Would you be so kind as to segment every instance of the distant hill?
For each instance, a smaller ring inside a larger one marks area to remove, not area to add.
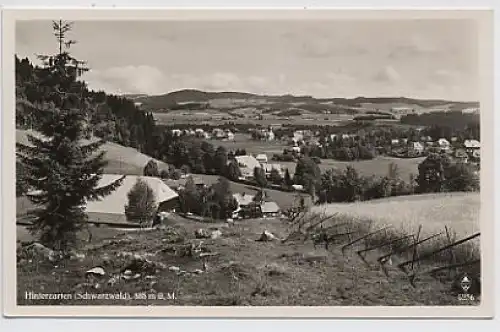
[[[144,98],[149,96],[146,94],[125,94],[123,95],[122,96],[122,97],[127,98],[133,100],[135,100],[139,98]]]
[[[346,98],[315,98],[311,96],[296,96],[288,94],[284,95],[262,95],[240,92],[208,92],[192,89],[185,89],[161,95],[152,96],[136,95],[129,95],[129,98],[133,98],[137,102],[141,102],[144,109],[151,111],[166,111],[174,109],[179,109],[179,105],[186,104],[191,104],[195,106],[203,105],[207,108],[222,108],[220,101],[225,100],[224,107],[233,109],[238,107],[259,106],[268,106],[275,109],[277,104],[281,110],[294,107],[298,105],[310,111],[317,112],[332,110],[352,110],[357,107],[361,113],[364,105],[371,104],[375,106],[379,104],[387,108],[387,105],[393,104],[398,107],[402,107],[407,106],[411,108],[416,106],[420,108],[433,108],[445,105],[447,109],[458,110],[474,107],[479,107],[479,102],[470,102],[454,101],[435,99],[417,99],[401,97],[374,97],[370,98],[366,97]],[[183,109],[189,109],[189,107],[183,107]]]

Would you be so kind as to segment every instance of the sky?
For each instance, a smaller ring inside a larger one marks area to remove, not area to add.
[[[473,20],[392,20],[266,21],[76,21],[68,37],[79,42],[70,49],[74,56],[87,62],[91,70],[83,76],[90,88],[115,94],[140,93],[155,95],[183,89],[198,89],[206,91],[237,91],[273,95],[289,94],[319,97],[393,97],[432,98],[473,101],[479,98],[478,84],[477,27]],[[18,21],[16,28],[16,53],[35,62],[35,54],[54,54],[58,47],[49,21]]]

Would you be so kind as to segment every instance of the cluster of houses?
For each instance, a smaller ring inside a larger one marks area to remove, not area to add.
[[[234,133],[228,129],[224,130],[219,128],[214,129],[211,133],[207,132],[201,128],[197,128],[195,129],[172,129],[171,132],[173,136],[181,137],[182,136],[190,136],[204,139],[208,139],[229,140],[234,140]]]
[[[172,132],[172,135],[177,137],[184,136],[190,136],[207,139],[210,138],[210,135],[202,129],[200,128],[196,128],[198,129],[182,129],[184,130],[178,129],[172,129],[171,134]]]
[[[393,139],[391,143],[393,147],[403,147],[408,152],[416,155],[420,155],[427,151],[435,150],[436,151],[449,154],[457,160],[466,163],[471,160],[480,161],[480,141],[473,139],[467,139],[462,143],[458,143],[458,137],[452,137],[450,142],[445,138],[441,138],[433,142],[432,137],[426,136],[422,137],[420,141],[409,141],[405,138],[401,139]]]
[[[226,140],[230,141],[234,140],[234,133],[229,130],[230,129],[224,129],[216,128],[212,131],[211,138],[221,140]]]
[[[244,155],[235,157],[241,172],[240,180],[253,180],[255,168],[261,168],[265,171],[266,179],[270,177],[273,170],[277,171],[280,176],[283,177],[285,173],[285,168],[281,164],[277,163],[272,163],[268,162],[268,158],[266,154],[257,154],[256,156],[250,155]]]
[[[246,194],[248,193],[235,193],[233,196],[237,203],[237,207],[233,212],[231,217],[234,219],[257,218],[263,217],[264,218],[270,218],[279,217],[281,214],[281,210],[277,203],[270,201],[265,197],[259,200],[256,199],[256,195]],[[184,178],[176,180],[170,179],[162,180],[165,184],[174,191],[178,192],[185,189],[187,178]],[[194,175],[195,176],[191,176],[196,187],[201,189],[207,186],[202,179]]]
[[[252,138],[256,140],[267,141],[274,141],[276,137],[272,127],[271,125],[269,128],[263,128],[255,129],[251,132],[252,136]]]
[[[263,199],[256,199],[256,196],[254,195],[243,193],[237,193],[233,195],[233,196],[237,203],[237,209],[233,211],[232,216],[233,219],[255,218],[259,217],[268,218],[275,218],[281,216],[281,210],[277,203]]]

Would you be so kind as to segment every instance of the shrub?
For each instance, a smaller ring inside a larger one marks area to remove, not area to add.
[[[125,207],[125,214],[128,221],[136,222],[141,224],[147,222],[151,221],[155,213],[157,208],[155,195],[153,189],[143,180],[139,178],[132,188],[128,194],[128,203]]]
[[[283,178],[278,170],[277,170],[273,168],[270,173],[270,178],[271,182],[275,184],[280,185],[283,183]]]
[[[479,180],[478,176],[474,172],[474,168],[470,165],[462,163],[458,163],[451,165],[445,169],[445,178],[444,187],[446,191],[475,191],[479,190]]]
[[[170,178],[170,172],[168,170],[165,169],[161,170],[160,175],[160,176],[162,179],[166,179]]]
[[[152,159],[151,158],[144,168],[143,172],[144,176],[146,176],[159,177],[160,173],[159,171],[158,164]]]

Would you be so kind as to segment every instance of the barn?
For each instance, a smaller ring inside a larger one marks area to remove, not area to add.
[[[147,183],[154,193],[159,212],[164,211],[166,212],[175,210],[179,204],[179,195],[160,179],[155,177],[128,175],[124,178],[122,185],[109,195],[98,201],[92,201],[87,203],[85,211],[89,217],[90,221],[96,223],[126,223],[127,221],[125,214],[125,206],[128,201],[128,194],[139,178]],[[99,183],[98,187],[103,187],[110,184],[123,176],[116,174],[104,174]]]

